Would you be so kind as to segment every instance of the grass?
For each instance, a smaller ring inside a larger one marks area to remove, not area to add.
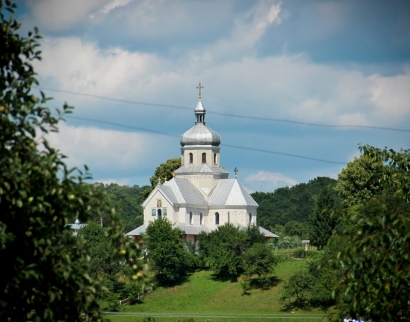
[[[315,310],[308,312],[304,311],[288,312],[282,311],[283,306],[279,301],[284,281],[297,271],[303,269],[306,265],[305,261],[286,260],[279,263],[276,269],[277,284],[267,290],[253,289],[250,295],[243,295],[242,288],[239,282],[223,281],[216,279],[211,271],[198,271],[189,276],[187,282],[177,286],[160,288],[145,296],[142,303],[129,306],[122,306],[118,314],[108,316],[112,322],[131,322],[142,321],[143,317],[152,316],[157,321],[183,321],[189,317],[194,318],[195,322],[202,321],[223,321],[227,322],[234,321],[266,321],[270,319],[288,320],[297,318],[297,321],[317,321],[323,319],[324,311]]]

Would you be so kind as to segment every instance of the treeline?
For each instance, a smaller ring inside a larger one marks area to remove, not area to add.
[[[318,177],[306,183],[301,183],[291,187],[278,188],[273,192],[258,192],[252,193],[252,197],[256,200],[259,205],[258,212],[258,225],[266,228],[277,234],[281,237],[288,236],[297,236],[303,239],[309,239],[312,235],[312,217],[317,209],[324,206],[319,204],[319,196],[326,190],[328,195],[333,201],[335,205],[340,204],[340,199],[335,190],[333,188],[337,185],[337,180],[326,177]]]

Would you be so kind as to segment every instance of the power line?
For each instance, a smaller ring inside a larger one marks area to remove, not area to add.
[[[311,157],[295,154],[286,153],[270,150],[248,147],[224,144],[221,145],[225,147],[239,149],[253,151],[271,154],[279,155],[308,160],[326,163],[333,164],[342,165],[346,165],[346,162],[340,162]],[[164,132],[139,127],[131,126],[109,121],[98,120],[89,118],[79,117],[68,115],[64,116],[69,119],[74,119],[97,123],[110,125],[119,127],[124,128],[131,129],[158,134],[171,137],[175,137],[180,138],[180,135],[177,135]]]
[[[222,116],[256,120],[260,121],[279,122],[295,124],[315,127],[336,128],[357,128],[370,129],[390,131],[410,132],[410,129],[405,129],[385,127],[378,126],[356,125],[336,125],[305,122],[283,119],[276,118],[260,117],[245,115],[225,113],[218,112],[212,111],[207,111],[208,114],[213,114]],[[193,109],[189,107],[175,105],[152,103],[119,99],[97,95],[85,93],[62,90],[46,88],[41,87],[33,86],[33,88],[50,91],[64,93],[74,95],[96,98],[109,101],[128,104],[137,105],[141,105],[172,108],[192,111]]]

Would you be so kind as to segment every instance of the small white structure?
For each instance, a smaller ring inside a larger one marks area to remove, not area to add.
[[[228,222],[242,228],[256,223],[258,205],[247,190],[237,180],[237,171],[235,167],[235,179],[228,179],[229,172],[221,166],[220,144],[221,140],[220,135],[205,125],[205,117],[206,111],[201,101],[201,83],[198,87],[200,91],[199,101],[195,109],[196,120],[195,125],[183,134],[180,139],[181,149],[181,167],[176,170],[174,178],[156,186],[142,205],[144,209],[144,224],[126,234],[139,239],[150,222],[163,217],[169,219],[174,226],[179,228],[185,232],[184,241],[196,242],[196,236],[203,231],[209,232]],[[265,229],[260,227],[260,231],[264,234],[266,239],[273,238],[278,238],[278,236]]]
[[[86,224],[81,224],[79,219],[76,219],[74,224],[68,224],[64,227],[67,227],[71,229],[72,231],[73,229],[73,233],[76,237],[77,236],[80,229],[88,225]]]

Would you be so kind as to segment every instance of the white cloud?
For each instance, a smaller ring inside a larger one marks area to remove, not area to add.
[[[375,74],[368,77],[367,79],[370,84],[370,100],[376,108],[375,114],[378,118],[388,120],[399,120],[409,115],[410,109],[410,66],[406,66],[403,73],[395,76],[384,77],[379,74]]]
[[[128,171],[142,166],[149,162],[145,156],[152,154],[152,147],[155,146],[155,139],[146,134],[123,132],[110,130],[106,130],[90,127],[73,127],[63,123],[59,125],[59,133],[51,133],[47,137],[51,145],[57,148],[64,154],[69,156],[68,162],[70,166],[76,166],[80,168],[85,164],[89,166],[92,172],[97,172],[109,170],[113,173],[117,171]]]
[[[101,11],[102,13],[106,14],[110,12],[110,11],[115,9],[116,8],[125,6],[129,4],[132,0],[112,0],[112,1],[106,4]]]
[[[66,30],[79,25],[85,25],[91,13],[109,3],[109,0],[89,0],[85,1],[81,0],[72,0],[68,1],[64,0],[28,0],[27,4],[30,9],[32,16],[34,25],[39,26],[42,30],[49,31],[53,31]]]
[[[275,173],[263,171],[260,171],[255,174],[251,174],[246,178],[244,180],[250,188],[255,191],[273,191],[278,188],[288,186],[290,187],[297,184],[297,181],[289,177],[287,177],[280,173]]]

